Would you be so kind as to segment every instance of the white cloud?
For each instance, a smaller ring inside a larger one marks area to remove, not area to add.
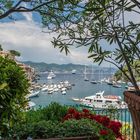
[[[79,49],[72,49],[70,54],[67,57],[64,53],[60,53],[60,50],[53,47],[51,43],[52,40],[55,35],[56,37],[56,33],[49,34],[45,33],[43,33],[39,25],[32,21],[32,15],[24,14],[25,15],[27,20],[18,21],[14,22],[0,23],[0,43],[2,44],[4,49],[9,49],[7,50],[14,49],[20,51],[22,56],[20,59],[23,60],[29,60],[38,62],[57,63],[61,64],[64,63],[74,63],[85,64],[90,63],[89,59],[87,59],[87,52],[80,51]]]
[[[32,12],[22,12],[22,14],[27,21],[33,22],[33,17]],[[29,8],[26,3],[22,3],[23,7]]]
[[[22,14],[25,18],[27,21],[33,22],[32,13],[24,13],[26,12],[22,13]]]
[[[70,58],[73,63],[77,62],[75,63],[81,63],[82,61],[82,64],[90,64],[93,62],[91,60],[87,58],[88,56],[88,54],[82,51],[78,52],[80,51],[77,49],[73,50],[71,50],[71,53]],[[76,58],[76,59],[75,60],[75,58]]]

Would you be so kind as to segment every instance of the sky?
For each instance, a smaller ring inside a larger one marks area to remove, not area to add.
[[[38,18],[37,20],[35,19],[33,14],[31,13],[22,13],[22,18],[18,18],[20,19],[15,21],[14,20],[10,20],[6,22],[0,22],[0,43],[2,46],[4,50],[16,50],[20,52],[21,53],[21,57],[17,59],[22,61],[26,61],[43,62],[50,63],[65,64],[70,63],[88,65],[92,64],[92,60],[87,58],[88,56],[87,50],[84,47],[80,48],[74,48],[74,47],[70,49],[70,53],[67,57],[64,53],[60,53],[60,50],[53,47],[51,43],[52,39],[58,34],[54,33],[50,34],[44,33],[43,34],[42,29]],[[133,15],[129,15],[128,18],[139,21],[139,18]],[[106,63],[103,63],[102,66],[106,66],[110,67],[110,64]],[[94,63],[94,65],[98,65],[96,64]]]
[[[18,51],[21,53],[21,57],[17,59],[22,61],[26,61],[43,62],[50,63],[65,64],[69,63],[80,64],[91,64],[92,62],[88,57],[87,59],[88,55],[87,51],[77,48],[79,49],[70,49],[70,53],[67,57],[65,53],[60,53],[60,49],[54,48],[51,42],[56,35],[56,33],[49,34],[47,33],[43,33],[42,30],[41,25],[37,22],[33,20],[33,16],[32,13],[23,13],[21,14],[25,17],[20,20],[4,22],[0,22],[0,43],[2,46],[4,50],[9,50],[13,49]]]

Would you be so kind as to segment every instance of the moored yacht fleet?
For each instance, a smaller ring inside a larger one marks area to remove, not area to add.
[[[58,83],[45,84],[47,83],[41,84],[40,85],[38,84],[35,85],[35,82],[32,86],[30,91],[29,89],[29,94],[25,97],[29,100],[28,105],[28,107],[29,109],[34,107],[36,104],[34,102],[30,101],[31,99],[35,97],[40,97],[38,96],[42,93],[46,93],[51,94],[55,92],[56,92],[60,93],[59,92],[63,95],[66,95],[67,91],[73,88],[71,87],[76,85],[74,84],[72,84],[68,81],[62,81]]]
[[[41,91],[43,92],[47,92],[48,94],[52,94],[50,93],[61,91],[63,95],[66,94],[66,91],[71,89],[72,87],[73,85],[74,87],[74,84],[70,84],[69,81],[62,81],[56,84],[52,83],[53,84],[43,84]]]

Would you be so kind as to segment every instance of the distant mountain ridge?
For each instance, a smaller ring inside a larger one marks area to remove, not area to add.
[[[39,62],[25,61],[26,62],[21,62],[28,65],[29,65],[37,70],[37,71],[42,72],[50,71],[52,70],[56,72],[71,72],[74,68],[77,72],[75,73],[83,73],[84,69],[85,69],[85,65],[77,64],[71,64],[73,63],[65,64],[59,64],[51,63],[53,64],[48,64],[44,62]],[[93,66],[93,68],[96,73],[97,71],[101,70],[105,72],[112,73],[116,72],[116,70],[118,69],[105,67]],[[87,66],[87,72],[91,72],[91,68],[92,66]]]

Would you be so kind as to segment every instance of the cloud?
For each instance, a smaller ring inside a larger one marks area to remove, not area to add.
[[[32,12],[27,12],[29,13],[25,12],[20,13],[23,15],[26,21],[34,22],[33,21],[33,16]],[[23,7],[29,8],[26,3],[22,3]]]
[[[7,50],[14,49],[20,52],[22,57],[19,58],[24,61],[27,60],[38,62],[56,63],[60,64],[65,63],[86,64],[84,63],[88,64],[92,63],[87,59],[87,52],[83,52],[82,50],[78,49],[72,49],[70,54],[67,56],[66,57],[65,53],[60,53],[60,50],[56,48],[55,49],[51,43],[51,42],[53,38],[54,37],[58,35],[55,33],[50,34],[44,33],[42,31],[40,25],[34,22],[33,22],[31,14],[26,13],[26,14],[23,15],[26,17],[26,20],[22,20],[13,22],[0,23],[0,43],[2,44],[3,48]]]
[[[32,13],[22,13],[22,14],[25,18],[28,22],[29,21],[33,22],[33,20]]]

